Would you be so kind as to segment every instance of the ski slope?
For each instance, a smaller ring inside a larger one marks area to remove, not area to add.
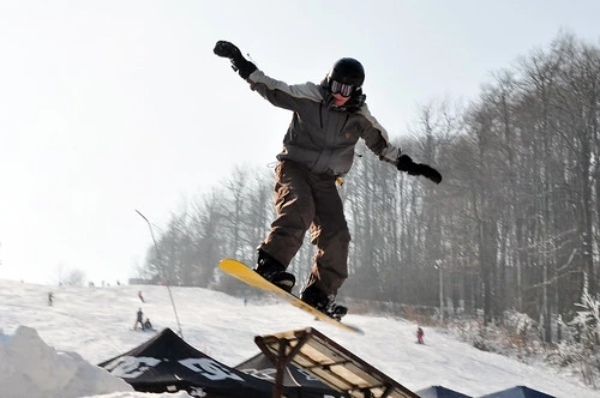
[[[171,288],[184,338],[191,345],[227,365],[234,366],[260,352],[253,340],[255,336],[309,327],[315,328],[411,390],[416,391],[432,385],[441,385],[475,397],[519,385],[524,385],[560,397],[598,398],[600,392],[584,387],[575,377],[543,368],[536,368],[495,354],[483,352],[456,340],[444,331],[425,328],[425,345],[415,344],[416,325],[405,320],[349,314],[344,320],[365,330],[365,335],[354,334],[330,325],[318,322],[302,311],[271,299],[243,299],[201,288]],[[178,327],[167,289],[160,286],[68,287],[62,288],[0,280],[0,361],[0,368],[8,366],[19,373],[19,361],[5,353],[20,325],[33,328],[47,345],[60,352],[76,352],[85,361],[95,364],[127,351],[148,340],[153,333],[132,331],[139,307],[159,331],[166,326],[177,332]],[[111,389],[112,393],[86,396],[107,398],[188,397],[186,393],[168,394],[149,394]],[[28,370],[36,366],[39,348],[33,352],[23,352]],[[10,381],[0,378],[0,391],[10,391]],[[51,290],[54,295],[54,306],[48,306],[48,294]],[[142,303],[138,296],[140,288],[146,302]]]

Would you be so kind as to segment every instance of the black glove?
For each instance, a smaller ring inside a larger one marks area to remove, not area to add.
[[[420,163],[415,163],[410,156],[406,155],[402,155],[397,159],[396,166],[399,171],[403,171],[410,175],[414,175],[416,176],[421,175],[425,177],[438,184],[442,181],[442,176],[438,171],[426,164]]]
[[[227,58],[231,60],[238,60],[244,57],[242,55],[238,47],[231,43],[226,41],[218,41],[215,46],[214,52],[217,56]]]
[[[235,71],[237,71],[242,78],[247,79],[251,73],[255,71],[257,68],[253,63],[245,59],[241,53],[238,47],[231,43],[226,41],[218,41],[215,46],[213,51],[217,56],[226,58],[230,59],[230,60]]]

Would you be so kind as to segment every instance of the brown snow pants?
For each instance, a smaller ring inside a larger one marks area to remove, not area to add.
[[[306,167],[290,161],[281,161],[276,168],[275,198],[276,218],[271,225],[271,229],[267,237],[259,247],[287,267],[300,248],[307,230],[311,229],[311,242],[316,245],[318,250],[314,262],[309,283],[328,294],[335,295],[348,276],[347,261],[350,235],[344,215],[342,202],[336,187],[335,177],[330,175],[320,175],[310,172]]]

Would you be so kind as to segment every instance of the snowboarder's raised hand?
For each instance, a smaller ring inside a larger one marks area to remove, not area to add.
[[[399,157],[396,162],[396,166],[399,171],[403,171],[410,175],[421,175],[425,177],[438,184],[442,181],[442,176],[437,170],[426,164],[420,163],[415,163],[410,156],[404,154]]]
[[[245,59],[241,53],[238,47],[231,43],[223,40],[217,42],[213,51],[217,56],[226,58],[230,59],[230,60],[235,71],[237,71],[242,78],[247,79],[251,73],[255,71],[257,68],[253,63]]]
[[[238,60],[243,57],[238,47],[231,43],[226,41],[218,41],[215,46],[214,53],[218,56],[227,58],[233,61]]]

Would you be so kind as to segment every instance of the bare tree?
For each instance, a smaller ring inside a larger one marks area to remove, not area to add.
[[[67,272],[67,273],[62,281],[62,284],[66,286],[73,286],[80,287],[84,286],[85,278],[85,274],[82,270],[76,269]]]

